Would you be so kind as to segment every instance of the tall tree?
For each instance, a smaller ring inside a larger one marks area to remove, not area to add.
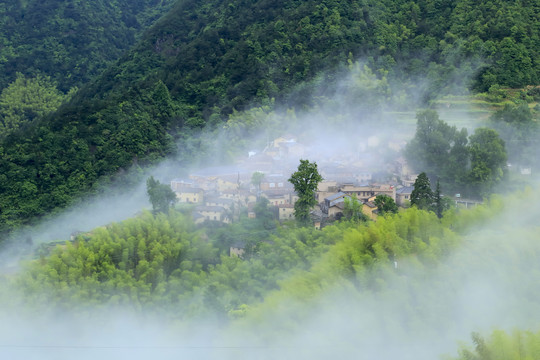
[[[468,155],[466,147],[467,141],[467,132],[465,128],[459,132],[455,126],[450,126],[444,121],[439,119],[438,113],[435,110],[427,109],[417,112],[417,126],[415,136],[407,145],[405,151],[405,155],[410,164],[416,169],[422,169],[428,174],[443,177],[443,182],[452,185],[460,182],[460,178],[464,176],[461,170],[466,168]]]
[[[445,203],[444,203],[440,188],[440,184],[439,180],[437,180],[436,189],[434,193],[434,210],[438,217],[438,218],[442,218],[443,211],[445,210]]]
[[[309,224],[310,220],[310,209],[317,204],[315,194],[319,182],[323,180],[322,176],[319,173],[315,162],[312,163],[307,160],[301,160],[297,171],[291,175],[291,176],[288,180],[293,186],[299,198],[294,205],[295,218],[300,225],[305,226]]]
[[[425,172],[421,172],[418,176],[414,184],[414,188],[411,194],[411,205],[414,205],[420,209],[427,210],[431,210],[433,202],[434,197],[433,192],[431,188],[430,182]]]
[[[253,184],[257,189],[257,197],[261,196],[260,195],[260,185],[264,177],[264,173],[256,171],[256,172],[253,173],[251,179],[251,184]]]
[[[254,208],[254,211],[256,216],[257,222],[265,229],[271,229],[276,227],[275,222],[276,218],[273,211],[274,207],[269,206],[270,204],[269,200],[265,197],[261,196],[257,198]]]
[[[175,203],[177,199],[176,195],[168,185],[162,184],[152,176],[147,179],[147,192],[148,196],[153,208],[153,212],[155,213],[159,212],[168,213],[171,205]]]
[[[472,187],[475,187],[475,193],[482,195],[486,195],[492,191],[494,186],[498,184],[503,178],[506,172],[507,155],[504,142],[495,130],[487,128],[478,128],[470,138],[469,148],[471,163],[471,169],[469,175]]]

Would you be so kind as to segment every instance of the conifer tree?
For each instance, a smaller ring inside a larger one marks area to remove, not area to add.
[[[414,188],[411,194],[411,206],[416,205],[417,208],[425,210],[430,210],[432,207],[434,196],[433,192],[431,189],[430,181],[425,172],[421,172],[418,176],[414,184]]]
[[[436,189],[434,195],[434,210],[438,217],[439,218],[441,218],[443,213],[444,209],[441,192],[440,191],[440,184],[439,180],[437,180]]]

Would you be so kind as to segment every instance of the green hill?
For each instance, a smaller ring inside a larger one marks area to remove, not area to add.
[[[174,1],[170,0],[157,1],[153,0],[128,1],[124,0],[96,1],[75,1],[53,0],[44,2],[33,0],[21,1],[1,0],[0,5],[0,89],[4,89],[9,83],[14,82],[17,71],[28,77],[39,75],[50,76],[58,85],[59,89],[64,92],[75,86],[80,87],[101,72],[109,65],[118,59],[155,20],[169,9]]]
[[[495,84],[516,87],[539,83],[539,5],[534,1],[509,2],[501,1],[318,1],[196,1],[178,1],[170,12],[141,37],[137,45],[95,80],[81,89],[70,102],[51,115],[10,136],[0,144],[0,231],[6,231],[71,203],[75,198],[96,187],[99,181],[122,172],[133,164],[142,165],[176,152],[182,159],[190,159],[198,150],[197,145],[187,143],[201,127],[217,124],[235,110],[243,110],[251,104],[276,102],[289,107],[311,107],[314,90],[306,85],[317,76],[321,76],[327,90],[317,94],[323,96],[334,91],[338,77],[336,73],[349,61],[362,57],[377,76],[387,76],[390,83],[406,86],[421,77],[427,77],[426,100],[457,87],[484,90]],[[129,43],[130,35],[105,32],[108,43]],[[92,57],[92,47],[82,52],[84,60]],[[114,59],[116,52],[102,57],[106,60]],[[76,20],[70,22],[75,28],[83,23]],[[96,22],[106,18],[91,16]],[[77,64],[65,65],[77,70]],[[125,9],[119,2],[116,9]],[[476,72],[472,82],[467,81]],[[13,9],[25,9],[14,5]]]

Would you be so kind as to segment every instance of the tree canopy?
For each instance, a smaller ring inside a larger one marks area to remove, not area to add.
[[[429,210],[432,208],[433,200],[434,200],[433,191],[432,192],[430,181],[426,173],[423,172],[419,174],[414,183],[414,188],[411,194],[411,206],[415,206],[420,209]]]
[[[467,137],[467,132],[464,128],[460,131],[440,120],[436,111],[430,109],[417,112],[417,126],[414,138],[407,144],[404,154],[415,170],[424,172],[431,177],[436,177],[447,191],[461,193],[471,197],[482,197],[493,191],[495,185],[501,182],[506,172],[507,157],[505,145],[495,129],[477,128],[472,136]]]
[[[177,200],[176,194],[173,191],[167,184],[162,184],[151,175],[147,180],[147,192],[149,200],[152,205],[153,211],[155,213],[159,212],[168,213],[170,206],[174,204]]]
[[[389,214],[394,214],[398,212],[398,207],[394,200],[389,196],[384,194],[380,194],[378,195],[377,195],[374,201],[375,205],[376,205],[380,215]]]
[[[489,194],[498,183],[502,180],[505,175],[507,166],[507,156],[504,142],[495,130],[486,128],[477,128],[474,133],[470,138],[469,151],[471,155],[471,165],[470,178],[473,186],[477,187],[480,194],[484,195]]]
[[[309,162],[309,160],[301,160],[297,171],[292,174],[288,181],[294,186],[295,191],[299,198],[295,203],[294,208],[295,218],[299,224],[306,225],[310,224],[310,211],[317,202],[315,195],[319,182],[323,180],[322,176],[319,174],[316,163]]]
[[[66,95],[59,91],[49,77],[39,76],[28,80],[22,73],[17,73],[17,77],[15,81],[1,91],[0,98],[0,138],[4,137],[17,130],[22,127],[28,126],[32,121],[55,111],[63,102],[68,101],[72,94]]]

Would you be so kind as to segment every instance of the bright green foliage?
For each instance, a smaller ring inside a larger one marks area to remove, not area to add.
[[[368,217],[364,214],[362,210],[363,205],[357,198],[355,193],[350,197],[345,197],[344,199],[343,220],[362,221],[367,221]]]
[[[495,130],[486,128],[477,128],[474,133],[470,138],[469,150],[471,158],[471,170],[469,175],[472,185],[476,187],[478,193],[484,195],[490,193],[493,189],[503,178],[506,172],[507,156],[504,142]]]
[[[434,198],[429,179],[426,174],[427,173],[421,172],[418,176],[414,184],[414,188],[411,194],[411,205],[424,210],[428,210],[432,209],[433,202]]]
[[[515,330],[510,333],[500,330],[494,330],[487,338],[483,338],[479,333],[472,333],[471,337],[474,347],[467,347],[463,346],[459,351],[460,355],[454,359],[458,360],[510,360],[537,359],[540,354],[540,332],[536,332],[519,330]]]
[[[216,252],[211,245],[207,244],[192,230],[189,222],[176,212],[168,216],[161,214],[155,217],[146,212],[139,218],[97,229],[91,233],[78,238],[75,242],[57,247],[49,257],[32,262],[28,271],[17,280],[28,302],[41,301],[40,296],[48,296],[48,305],[75,307],[104,304],[139,307],[154,301],[161,302],[169,296],[176,296],[170,293],[172,286],[187,292],[193,289],[194,282],[206,277],[204,270],[217,261]],[[182,291],[176,293],[182,296]]]
[[[434,215],[413,208],[391,220],[383,218],[369,227],[351,222],[345,222],[319,230],[312,228],[278,229],[272,234],[262,234],[260,225],[251,230],[236,222],[210,236],[210,243],[194,230],[193,224],[177,212],[171,211],[169,215],[144,213],[141,217],[95,230],[57,248],[48,256],[31,262],[28,269],[15,279],[16,285],[23,291],[24,301],[35,306],[48,306],[51,311],[60,308],[84,308],[91,305],[97,307],[110,305],[166,312],[170,318],[192,318],[202,315],[224,317],[244,305],[256,305],[272,291],[280,287],[285,292],[301,293],[304,287],[290,288],[302,275],[297,271],[311,271],[308,283],[315,280],[327,282],[339,277],[368,286],[377,286],[369,273],[388,267],[392,258],[414,253],[423,261],[431,262],[446,254],[453,246],[455,238],[446,234],[443,238],[441,224]],[[253,243],[251,255],[243,260],[228,257],[225,252],[218,256],[217,248],[223,239],[218,234],[234,236],[232,241],[244,241]],[[434,236],[442,237],[441,241],[433,241]]]
[[[319,182],[323,180],[322,176],[319,173],[315,162],[311,163],[307,160],[300,160],[300,164],[297,171],[291,175],[288,181],[293,185],[296,193],[299,197],[294,206],[295,220],[304,227],[310,224],[310,211],[317,203],[315,196]]]
[[[385,283],[392,274],[406,274],[397,278],[405,281],[403,291],[414,291],[414,278],[438,267],[442,259],[446,259],[462,240],[460,236],[479,224],[486,223],[509,202],[494,197],[490,202],[462,212],[447,212],[441,220],[432,212],[411,208],[389,217],[379,217],[377,221],[367,223],[339,222],[319,230],[309,227],[265,229],[258,219],[244,219],[220,228],[196,230],[192,222],[177,212],[153,215],[147,212],[136,218],[94,230],[56,248],[51,254],[29,262],[28,268],[12,278],[22,293],[23,301],[41,311],[108,307],[112,305],[159,313],[170,319],[198,319],[202,316],[234,319],[245,316],[257,322],[260,312],[274,316],[277,305],[283,318],[301,319],[303,308],[323,294],[339,285],[358,289],[359,293],[393,291]],[[228,256],[229,246],[243,241],[249,248],[249,254],[242,259]],[[523,194],[510,201],[515,205],[531,194]],[[294,299],[301,300],[298,306],[289,306]],[[470,260],[473,264],[479,260],[474,256]],[[522,262],[523,256],[515,256]]]
[[[26,79],[23,74],[18,73],[16,80],[7,87],[3,89],[0,95],[0,137],[5,136],[30,123],[35,119],[41,117],[54,111],[65,101],[69,100],[69,97],[60,92],[51,81],[49,77],[37,76],[36,78]]]
[[[177,201],[176,194],[172,191],[171,187],[166,184],[162,184],[152,176],[147,179],[147,193],[154,213],[162,212],[167,214],[169,212],[169,208]]]
[[[390,196],[382,194],[378,194],[375,199],[374,202],[378,209],[380,215],[384,215],[388,213],[394,213],[394,214],[398,212],[398,207],[394,200],[390,197]]]
[[[16,284],[23,293],[25,301],[36,306],[45,305],[53,312],[56,308],[84,308],[88,306],[119,306],[150,311],[165,311],[170,318],[193,318],[200,315],[224,317],[242,305],[260,301],[265,293],[277,287],[277,282],[291,269],[307,269],[311,261],[319,257],[329,245],[335,242],[337,238],[324,236],[322,232],[312,229],[299,229],[283,231],[269,243],[261,242],[269,237],[259,225],[254,229],[244,228],[239,224],[232,224],[224,231],[214,235],[225,234],[235,237],[234,241],[248,240],[246,236],[253,237],[252,255],[244,260],[228,257],[228,246],[220,257],[217,252],[222,238],[211,236],[217,242],[215,247],[194,230],[193,224],[177,212],[171,210],[170,215],[145,213],[140,217],[95,230],[57,248],[47,257],[31,262],[27,271],[16,279]],[[255,218],[253,224],[258,224]]]

